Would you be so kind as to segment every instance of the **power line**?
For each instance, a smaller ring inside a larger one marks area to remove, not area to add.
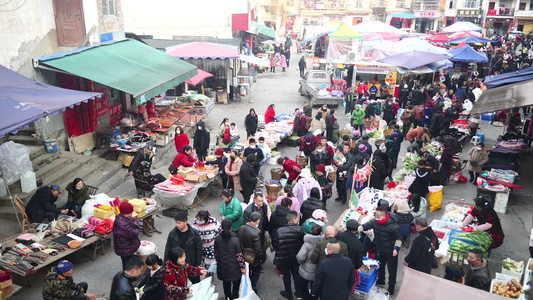
[[[6,10],[0,10],[0,12],[10,12],[15,11],[19,9],[25,4],[27,0],[24,0],[22,4],[18,7],[14,9]]]

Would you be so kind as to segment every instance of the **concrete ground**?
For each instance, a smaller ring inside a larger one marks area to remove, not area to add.
[[[235,122],[244,135],[244,119],[250,108],[255,108],[258,114],[263,114],[269,104],[275,103],[277,113],[292,113],[296,107],[300,108],[306,99],[297,92],[299,75],[297,64],[299,57],[295,55],[287,72],[281,72],[260,74],[254,88],[252,101],[226,105],[217,104],[211,117],[205,119],[206,127],[211,130],[212,146],[220,123],[225,116]],[[533,179],[533,173],[525,171],[533,164],[533,157],[525,155],[521,159],[520,178],[517,183],[527,187],[523,190],[516,190],[510,201],[507,214],[499,214],[506,237],[503,245],[492,252],[489,265],[492,273],[501,271],[501,260],[507,257],[528,261],[528,240],[531,227],[531,213],[533,209],[533,202],[531,196],[533,189],[529,184]],[[68,258],[75,264],[73,279],[78,282],[84,281],[89,283],[89,292],[105,297],[109,296],[112,277],[121,270],[121,261],[110,248],[104,256],[98,256],[95,261],[90,261],[88,252],[81,252]],[[274,253],[269,252],[267,261],[263,266],[265,271],[261,276],[258,287],[258,294],[261,299],[276,300],[285,299],[278,294],[283,288],[282,279],[278,276],[272,263]],[[443,207],[450,202],[465,201],[471,203],[477,192],[472,184],[461,184],[451,183],[444,188],[444,200]],[[155,225],[163,234],[155,234],[151,237],[141,234],[140,239],[153,241],[159,249],[158,254],[162,255],[168,232],[174,227],[174,219],[166,217],[155,218]],[[24,289],[11,299],[40,299],[42,283],[46,270],[31,276],[33,287]],[[190,210],[190,223],[198,210],[206,209],[219,219],[220,198],[218,194],[212,194],[202,204]],[[109,193],[110,197],[131,198],[136,197],[133,181],[129,180],[120,185]],[[174,157],[176,150],[170,150],[154,165],[154,173],[168,174],[167,168]],[[332,224],[348,206],[331,200],[328,204],[328,223]],[[502,129],[493,127],[484,122],[479,131],[485,133],[486,145],[492,146]],[[398,269],[398,283],[396,287],[397,294],[400,288],[403,275],[403,259],[409,250],[403,247],[400,253],[400,261]],[[283,156],[294,157],[298,148],[279,146],[279,150]],[[336,115],[342,128],[348,121],[348,117],[343,114],[344,108],[339,106]],[[443,210],[428,213],[428,221],[442,217]],[[219,299],[223,299],[222,285],[219,280],[214,280]],[[465,143],[462,158],[464,159],[471,145]],[[408,141],[403,143],[400,156],[404,156]],[[443,267],[433,273],[442,276]]]

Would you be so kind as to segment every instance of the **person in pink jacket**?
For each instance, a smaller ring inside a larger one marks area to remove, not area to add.
[[[320,191],[320,201],[322,198],[322,193],[320,185],[313,177],[309,169],[303,168],[299,176],[300,179],[297,182],[293,190],[294,194],[298,200],[300,207],[305,200],[310,196],[311,189],[314,187],[318,188]]]
[[[285,70],[287,67],[287,60],[284,54],[282,54],[281,57],[281,62],[280,64],[282,68],[282,72],[285,72]]]

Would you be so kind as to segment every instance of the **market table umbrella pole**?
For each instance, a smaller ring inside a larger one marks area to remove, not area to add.
[[[4,174],[2,171],[2,178],[3,180],[6,184],[6,189],[8,193],[10,201],[11,204],[18,224],[21,230],[22,233],[24,230],[21,223],[19,218],[17,209],[15,206],[12,194],[11,194],[9,186],[4,176]]]

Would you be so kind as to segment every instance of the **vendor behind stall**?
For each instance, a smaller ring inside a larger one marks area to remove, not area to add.
[[[52,185],[50,186],[44,186],[38,189],[35,194],[30,200],[26,206],[26,213],[28,216],[30,223],[42,223],[45,218],[46,218],[50,221],[56,220],[59,214],[66,214],[69,212],[67,208],[62,210],[56,207],[55,202],[57,200],[59,193],[61,193],[60,187],[56,185]]]
[[[89,194],[89,190],[88,186],[86,186],[81,178],[75,178],[73,182],[69,183],[66,187],[68,194],[68,198],[67,202],[63,209],[74,210],[76,216],[81,216],[81,208],[84,204],[86,200],[90,198]]]
[[[503,232],[499,217],[492,207],[491,209],[488,201],[482,198],[476,198],[475,201],[475,206],[473,210],[467,214],[467,216],[463,222],[463,227],[466,227],[464,231],[485,231],[490,234],[493,240],[492,244],[490,249],[499,247],[503,242],[505,236]],[[475,219],[473,218],[477,218],[477,224],[471,227],[467,227]]]
[[[291,185],[293,181],[297,179],[301,171],[301,168],[299,164],[294,161],[289,159],[288,157],[283,157],[285,158],[278,158],[277,164],[278,162],[278,164],[283,166],[284,171],[288,172],[289,176],[287,180],[287,184]]]
[[[173,161],[171,166],[168,170],[175,168],[173,173],[171,170],[171,174],[176,174],[175,173],[180,166],[188,167],[192,167],[197,160],[191,156],[192,152],[192,147],[188,145],[184,147],[182,152],[178,153],[178,154]]]
[[[225,168],[228,161],[228,158],[224,156],[224,152],[223,149],[219,148],[215,151],[215,154],[216,160],[212,161],[206,161],[206,164],[211,165],[217,165],[218,167],[220,177],[222,181],[223,187],[224,188],[226,188],[228,179],[228,175],[226,173]]]
[[[152,146],[147,146],[137,152],[130,165],[129,170],[129,175],[134,177],[135,183],[137,189],[141,188],[147,190],[152,190],[153,186],[158,183],[165,181],[165,177],[159,173],[154,175],[152,175],[150,171],[154,154]]]

